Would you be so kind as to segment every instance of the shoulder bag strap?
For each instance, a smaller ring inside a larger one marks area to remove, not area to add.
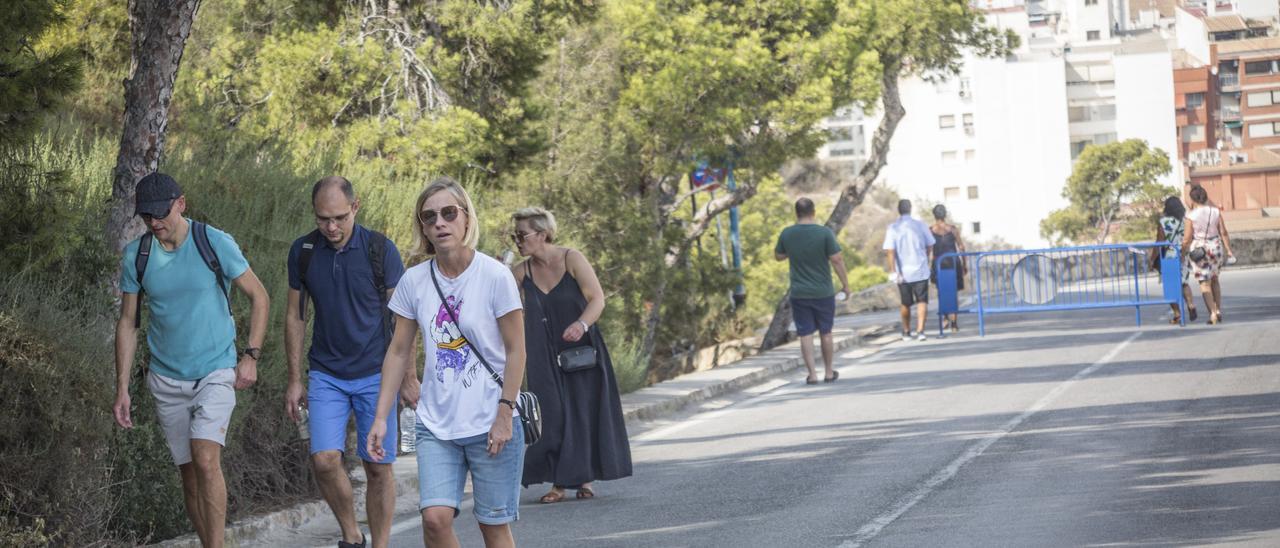
[[[489,373],[493,381],[501,388],[505,385],[501,378],[483,356],[479,348],[475,346],[463,332],[461,326],[453,309],[448,304],[447,300],[440,287],[435,273],[437,262],[432,260],[429,267],[433,283],[442,305],[448,313],[450,318],[454,323],[463,337],[467,344],[471,346],[479,360]]]
[[[537,287],[536,282],[532,275],[531,264],[532,259],[526,262],[527,273],[526,277],[533,286],[534,299],[537,300],[542,316],[541,321],[548,337],[548,344],[551,348],[555,348],[556,340],[550,327],[547,307],[545,301],[540,297],[541,290]],[[556,352],[553,350],[551,355],[555,356]]]

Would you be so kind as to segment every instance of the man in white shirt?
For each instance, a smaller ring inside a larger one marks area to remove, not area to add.
[[[911,217],[912,203],[904,198],[898,203],[899,219],[888,227],[883,247],[886,252],[891,278],[898,284],[901,302],[900,310],[904,341],[912,338],[911,325],[911,306],[915,306],[917,310],[916,327],[916,340],[927,340],[924,332],[927,309],[932,246],[936,243],[932,233],[924,223]]]

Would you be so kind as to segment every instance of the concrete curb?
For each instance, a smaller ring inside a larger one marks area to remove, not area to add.
[[[622,396],[624,419],[629,427],[639,421],[652,420],[678,411],[690,405],[750,387],[803,366],[798,340],[714,369],[687,374]],[[249,545],[273,530],[299,527],[318,516],[330,514],[330,510],[323,499],[299,504],[263,515],[245,518],[228,525],[225,532],[225,544],[232,547]],[[833,344],[835,352],[866,345],[868,340],[883,334],[884,330],[894,327],[896,323],[855,329],[835,329]],[[418,485],[416,455],[401,455],[393,465],[397,493],[416,492]],[[351,474],[357,516],[364,515],[365,474],[361,467],[355,467]],[[201,544],[194,533],[153,545],[168,548],[200,548]]]

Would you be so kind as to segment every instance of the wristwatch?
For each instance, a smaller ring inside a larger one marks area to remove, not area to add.
[[[499,399],[499,404],[504,404],[510,407],[513,411],[516,409],[516,405],[513,401],[505,399]]]
[[[241,355],[252,357],[255,361],[259,361],[261,357],[261,349],[257,347],[249,347],[245,348],[241,351]]]

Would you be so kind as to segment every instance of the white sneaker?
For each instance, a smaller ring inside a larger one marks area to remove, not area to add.
[[[927,340],[927,339],[926,335],[922,332],[921,331],[916,338],[917,341],[921,341],[922,342]]]

